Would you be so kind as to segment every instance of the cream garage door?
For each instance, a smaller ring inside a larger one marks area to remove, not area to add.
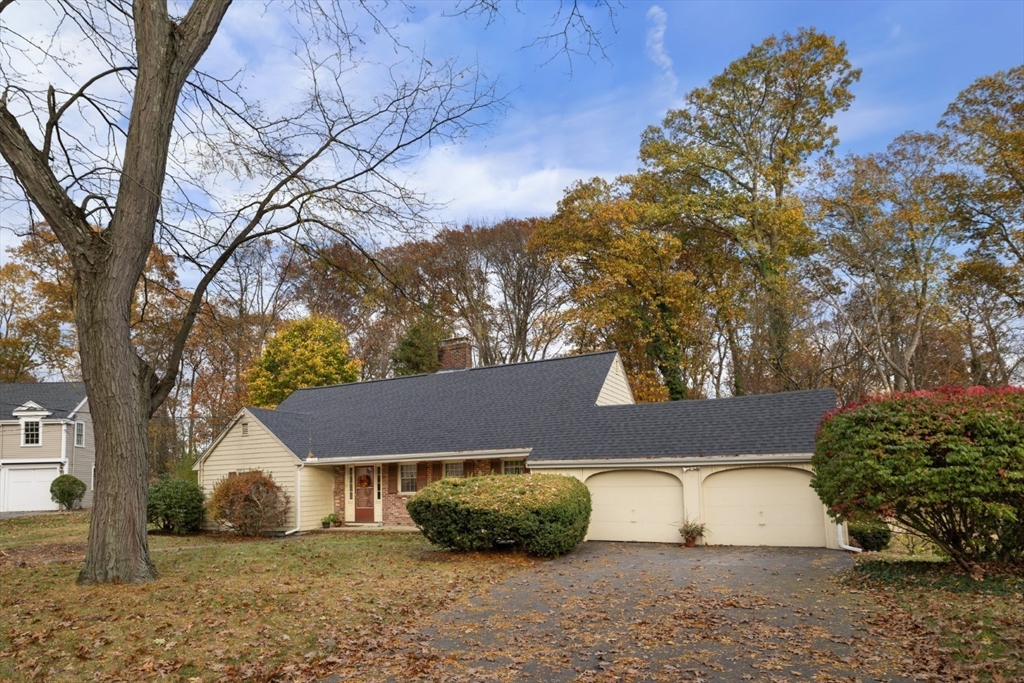
[[[704,538],[706,543],[714,545],[762,546],[795,546],[822,547],[826,546],[825,523],[823,505],[810,485],[811,473],[791,468],[748,468],[720,472],[710,475],[703,483],[704,518],[710,532]]]
[[[598,473],[585,481],[592,495],[592,514],[587,539],[593,540],[660,542],[680,542],[678,529],[684,519],[682,486],[676,477],[660,472],[633,470]]]
[[[58,505],[52,501],[49,488],[52,482],[59,474],[59,468],[55,466],[42,466],[38,467],[7,467],[4,501],[4,509],[9,512],[22,511],[41,511],[58,510]]]

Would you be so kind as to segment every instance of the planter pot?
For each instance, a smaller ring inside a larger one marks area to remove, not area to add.
[[[696,545],[696,537],[690,537],[685,539],[685,547],[695,547]]]
[[[330,528],[330,523],[328,522],[322,522],[322,526],[325,530],[326,529]]]

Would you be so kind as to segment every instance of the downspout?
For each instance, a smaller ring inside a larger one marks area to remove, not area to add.
[[[285,536],[293,534],[301,530],[301,472],[304,467],[304,463],[301,463],[297,466],[296,473],[296,527],[289,531],[285,532]]]
[[[66,474],[70,474],[70,470],[67,455],[67,422],[62,422],[61,447],[62,473]]]
[[[862,549],[848,545],[844,543],[843,534],[844,523],[837,523],[837,539],[839,548],[848,551],[856,553],[862,552]]]

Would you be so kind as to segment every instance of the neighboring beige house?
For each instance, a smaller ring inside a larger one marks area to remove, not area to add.
[[[208,493],[223,478],[252,468],[266,471],[289,494],[292,504],[286,532],[319,528],[321,517],[334,512],[351,525],[412,525],[404,502],[424,485],[444,477],[499,473],[550,472],[576,477],[587,484],[594,501],[588,540],[680,542],[678,528],[685,520],[704,521],[710,530],[703,542],[724,545],[840,547],[843,531],[832,522],[810,484],[815,431],[823,415],[836,405],[832,389],[713,400],[636,405],[617,352],[607,352],[471,369],[469,348],[457,344],[443,348],[440,373],[300,390],[275,409],[244,408],[196,463],[200,483]]]
[[[92,421],[83,383],[70,382],[46,382],[42,383],[0,383],[0,512],[36,511],[57,510],[57,505],[51,501],[49,486],[59,474],[70,473],[84,482],[88,488],[81,505],[91,507],[93,493],[95,450]]]

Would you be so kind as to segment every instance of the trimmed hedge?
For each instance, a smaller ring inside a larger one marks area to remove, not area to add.
[[[147,521],[165,530],[180,534],[197,532],[201,528],[204,512],[204,493],[197,483],[187,480],[172,478],[163,478],[154,483],[149,490],[147,500]]]
[[[51,500],[66,510],[72,510],[78,508],[87,490],[86,484],[72,475],[68,474],[64,474],[55,478],[50,485]]]
[[[880,520],[863,522],[850,522],[848,526],[849,533],[860,545],[863,550],[870,551],[880,551],[885,549],[890,543],[892,536],[892,532],[889,526]]]
[[[524,475],[498,475],[464,478],[445,478],[426,487],[407,501],[408,512],[430,543],[453,550],[485,550],[506,545],[512,545],[539,557],[555,557],[569,552],[578,546],[586,536],[591,514],[591,498],[588,488],[577,479],[560,475],[528,474]]]
[[[846,406],[827,415],[818,431],[812,484],[834,519],[854,521],[885,518],[928,538],[969,572],[976,562],[986,560],[1017,560],[1024,554],[1024,388],[1008,387],[999,389],[975,388],[967,389],[953,388],[892,395]]]

